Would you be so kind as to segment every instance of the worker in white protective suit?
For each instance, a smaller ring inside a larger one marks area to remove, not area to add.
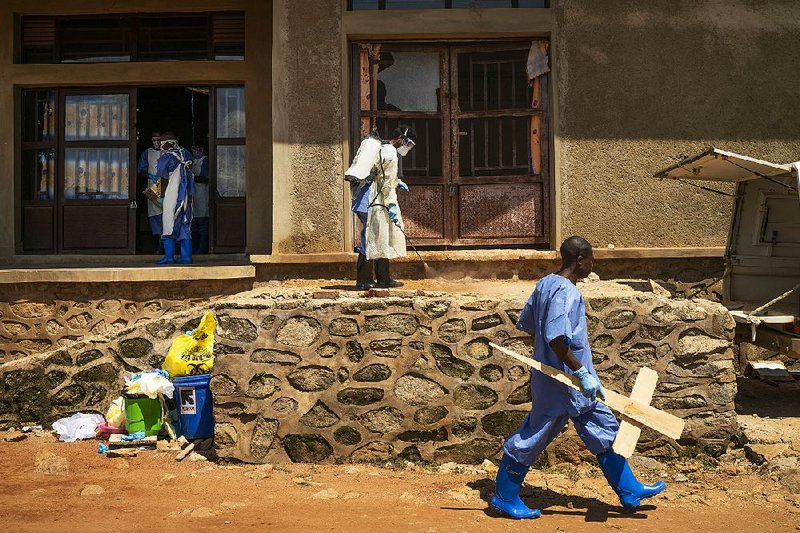
[[[398,176],[398,157],[406,156],[415,144],[416,134],[409,126],[401,125],[392,132],[392,138],[387,142],[383,142],[375,135],[370,135],[362,141],[351,166],[345,173],[345,179],[351,183],[352,193],[352,209],[362,223],[361,240],[358,250],[356,289],[365,290],[373,287],[386,288],[401,287],[402,283],[391,279],[388,260],[406,255],[406,244],[403,222],[398,203],[397,189],[408,192],[408,187]]]
[[[151,140],[152,146],[142,152],[137,164],[137,173],[148,179],[147,183],[148,187],[156,183],[157,179],[156,173],[158,161],[162,153],[160,147],[161,131],[153,131],[151,134]],[[147,200],[147,206],[148,218],[152,234],[160,241],[163,231],[162,222],[162,214],[163,210],[162,205],[152,200]],[[158,248],[160,250],[160,242]]]

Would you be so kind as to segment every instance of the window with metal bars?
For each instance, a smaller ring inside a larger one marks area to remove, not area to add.
[[[131,14],[104,16],[22,16],[20,28],[20,63],[92,63],[183,60],[244,60],[244,12],[223,12],[219,13],[169,13]]]
[[[470,8],[474,9],[495,8],[550,8],[550,0],[348,0],[348,11],[373,10],[444,9]]]

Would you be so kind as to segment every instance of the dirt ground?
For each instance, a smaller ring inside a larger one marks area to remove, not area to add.
[[[241,531],[257,529],[279,531],[418,531],[422,532],[539,530],[548,531],[692,531],[795,532],[800,530],[800,494],[793,495],[776,482],[762,475],[739,453],[718,464],[709,458],[684,459],[666,465],[650,459],[634,459],[634,468],[643,480],[667,479],[668,489],[634,514],[624,514],[596,466],[563,464],[547,470],[532,470],[522,495],[529,505],[542,507],[544,516],[535,521],[517,522],[497,517],[486,508],[494,486],[494,466],[463,467],[451,464],[438,468],[421,468],[413,465],[387,466],[347,465],[265,465],[218,464],[210,461],[174,461],[174,452],[140,451],[136,458],[109,458],[96,452],[97,441],[59,443],[51,434],[31,435],[21,442],[4,442],[0,432],[0,523],[4,531],[42,531],[57,527],[59,531]]]

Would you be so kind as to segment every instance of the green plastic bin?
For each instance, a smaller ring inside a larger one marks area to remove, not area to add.
[[[128,434],[144,431],[146,436],[158,435],[162,428],[162,411],[161,402],[157,399],[152,399],[145,396],[139,397],[128,397],[124,398],[126,421],[125,425]]]

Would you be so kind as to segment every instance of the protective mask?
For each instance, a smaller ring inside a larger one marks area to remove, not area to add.
[[[415,142],[408,138],[404,138],[401,146],[397,150],[398,154],[402,157],[406,156],[415,145]]]

